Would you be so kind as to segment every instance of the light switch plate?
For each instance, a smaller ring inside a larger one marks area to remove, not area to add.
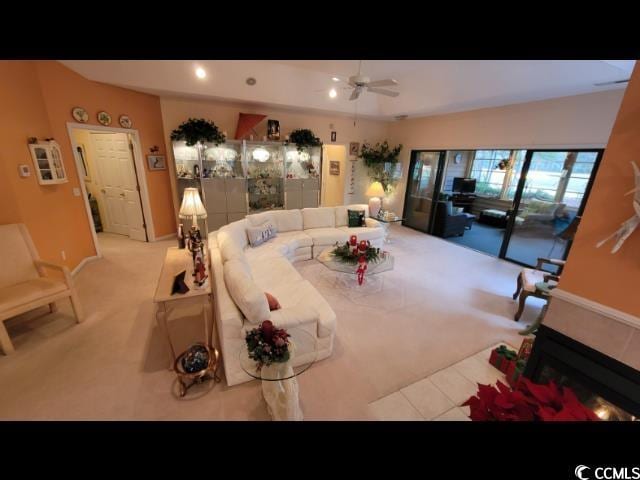
[[[19,164],[19,173],[21,177],[29,177],[31,173],[30,170],[29,166],[25,164],[21,164],[20,166]]]
[[[79,197],[81,196],[81,189],[77,187],[75,187],[74,186],[73,191],[74,196]]]

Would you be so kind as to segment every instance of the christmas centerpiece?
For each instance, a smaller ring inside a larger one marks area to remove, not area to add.
[[[353,234],[348,241],[341,245],[337,242],[332,253],[335,258],[339,261],[347,264],[358,265],[356,272],[359,285],[362,285],[367,267],[369,262],[377,263],[380,259],[380,249],[371,246],[370,241],[361,240],[359,243],[357,237]]]
[[[273,363],[283,363],[288,361],[291,357],[291,343],[289,339],[290,336],[285,329],[276,328],[270,320],[265,320],[257,327],[247,332],[245,339],[247,347],[249,358],[257,362],[259,369],[263,366],[269,366]]]

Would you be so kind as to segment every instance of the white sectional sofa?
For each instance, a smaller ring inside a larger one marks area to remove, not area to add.
[[[336,315],[326,301],[312,285],[301,277],[291,262],[315,258],[326,248],[338,242],[346,242],[353,233],[361,240],[369,240],[373,246],[382,247],[384,232],[378,221],[368,217],[368,205],[351,205],[347,206],[312,208],[297,210],[275,210],[247,216],[243,219],[226,225],[208,236],[208,246],[210,255],[216,322],[227,383],[230,386],[253,379],[243,371],[239,362],[239,351],[244,342],[245,333],[268,318],[278,327],[286,328],[294,338],[297,329],[304,330],[314,338],[317,360],[328,357],[332,351],[336,325]],[[267,220],[278,230],[275,237],[256,247],[249,246],[246,227],[262,225]],[[349,228],[347,210],[365,210],[366,226]],[[316,353],[298,346],[293,362],[298,365]],[[270,312],[265,291],[277,297],[282,308]]]

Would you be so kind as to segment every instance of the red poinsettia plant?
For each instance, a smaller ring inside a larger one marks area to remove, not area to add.
[[[462,406],[470,406],[470,418],[475,421],[598,421],[599,417],[581,403],[570,388],[558,386],[555,382],[551,381],[546,385],[536,384],[523,377],[514,390],[498,380],[497,386],[479,384],[477,395],[469,398]]]

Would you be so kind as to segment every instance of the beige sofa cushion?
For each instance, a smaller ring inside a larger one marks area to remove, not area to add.
[[[343,231],[349,235],[347,236],[356,235],[358,240],[358,241],[363,240],[371,240],[369,241],[380,239],[384,237],[384,230],[381,228],[357,227],[340,227],[339,230]]]
[[[270,312],[267,299],[264,290],[255,283],[247,264],[240,259],[234,258],[224,263],[223,269],[225,282],[230,295],[247,320],[252,323],[259,323],[270,318]]]
[[[301,210],[280,210],[272,212],[279,232],[299,231],[303,230],[303,216]]]
[[[220,228],[219,233],[226,232],[233,240],[239,248],[244,249],[248,245],[248,241],[246,231],[247,220],[243,219],[228,224]],[[218,238],[219,243],[221,238]]]
[[[6,311],[16,307],[36,301],[43,300],[47,297],[67,290],[67,286],[63,282],[47,278],[36,278],[0,289],[0,311]]]
[[[0,252],[2,252],[2,266],[0,269],[0,289],[7,286],[26,281],[39,278],[39,276],[33,262],[33,258],[23,235],[19,224],[8,224],[6,225],[0,225]]]
[[[245,217],[247,221],[247,227],[257,227],[264,224],[265,222],[269,222],[273,224],[277,229],[277,224],[274,216],[272,211],[266,211],[268,212],[263,212],[255,214],[248,215]]]
[[[220,231],[217,236],[217,240],[222,258],[223,262],[226,262],[234,258],[239,258],[243,256],[243,252],[242,248],[238,245],[229,231]]]
[[[306,208],[302,209],[303,222],[304,226],[304,230],[320,228],[331,228],[335,227],[335,207],[323,207],[321,208]]]
[[[312,229],[305,230],[305,234],[312,238],[314,246],[321,246],[332,245],[337,242],[342,243],[347,241],[350,235],[341,229],[331,228],[314,228]]]
[[[334,207],[335,209],[335,226],[338,227],[348,226],[348,210],[353,210],[360,211],[364,210],[365,214],[365,218],[369,216],[369,210],[367,204],[350,204],[352,205]]]

